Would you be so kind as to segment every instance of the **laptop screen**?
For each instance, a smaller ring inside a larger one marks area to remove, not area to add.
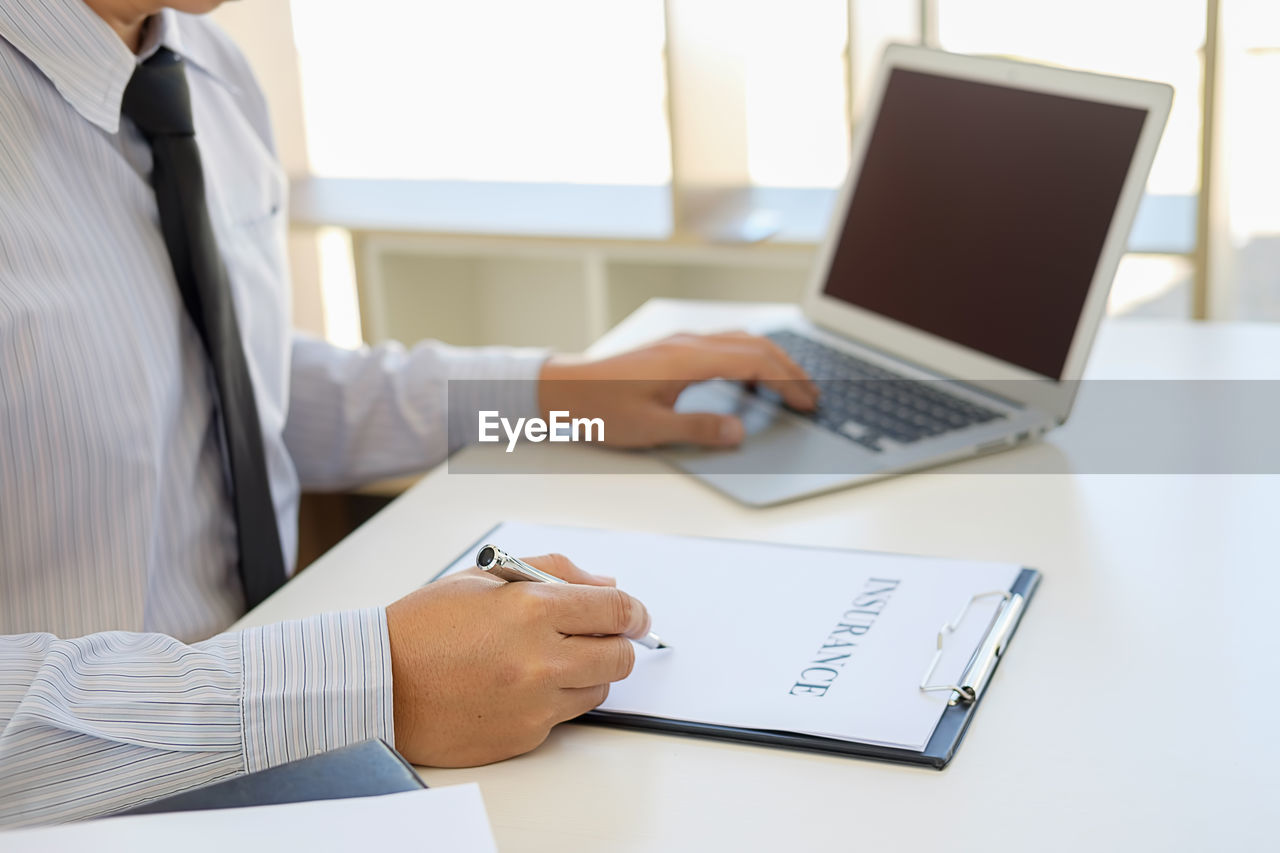
[[[1147,114],[1146,110],[896,69],[891,73],[823,292],[830,296],[1052,378],[1060,378],[1084,303]]]

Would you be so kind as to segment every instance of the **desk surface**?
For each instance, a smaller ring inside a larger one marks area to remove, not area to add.
[[[496,765],[462,770],[421,770],[430,786],[479,781],[501,849],[554,851],[726,849],[879,850],[1154,850],[1259,849],[1270,844],[1279,789],[1280,744],[1274,720],[1280,685],[1275,624],[1280,592],[1280,551],[1276,531],[1280,476],[1073,476],[1000,473],[1000,455],[765,510],[746,509],[645,457],[636,456],[633,474],[530,476],[451,475],[443,465],[243,620],[246,626],[333,609],[385,604],[420,584],[498,521],[507,518],[1021,562],[1042,569],[1046,578],[954,762],[942,772],[837,757],[564,724],[534,753]],[[1280,378],[1280,327],[1132,322],[1104,326],[1090,373],[1108,377]],[[710,328],[786,314],[778,306],[741,306],[731,318],[724,306],[656,300],[597,343],[600,354],[679,329]],[[1013,453],[1054,452],[1052,447],[1032,446]]]

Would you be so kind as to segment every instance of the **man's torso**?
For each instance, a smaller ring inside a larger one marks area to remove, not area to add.
[[[105,629],[158,630],[187,640],[207,636],[237,617],[243,608],[224,466],[205,356],[182,304],[158,224],[147,145],[127,121],[115,135],[86,120],[13,40],[0,41],[0,449],[0,634],[44,630],[71,636]],[[281,439],[288,391],[289,327],[284,231],[285,183],[273,154],[259,94],[244,63],[214,25],[195,17],[168,15],[188,52],[188,76],[215,233],[228,271],[255,386],[287,564],[293,564],[297,479]],[[61,0],[32,4],[53,15],[63,14]]]

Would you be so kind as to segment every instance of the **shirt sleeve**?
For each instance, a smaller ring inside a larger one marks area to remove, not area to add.
[[[0,825],[14,826],[58,822],[102,815],[173,793],[373,737],[394,743],[391,665],[384,609],[327,614],[225,634],[191,646],[160,634],[106,632],[68,640],[41,633],[0,637]]]
[[[304,489],[333,490],[354,487],[373,480],[420,471],[438,463],[476,433],[476,412],[489,409],[514,417],[538,417],[537,379],[547,351],[505,348],[459,348],[428,340],[408,349],[395,342],[351,351],[298,332],[293,342],[290,397],[284,437]]]

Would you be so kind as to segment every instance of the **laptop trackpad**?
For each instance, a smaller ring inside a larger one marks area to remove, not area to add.
[[[679,412],[704,412],[735,415],[742,421],[747,436],[754,436],[762,433],[780,421],[787,420],[778,406],[748,391],[736,383],[718,380],[690,386],[677,399],[674,409]]]

